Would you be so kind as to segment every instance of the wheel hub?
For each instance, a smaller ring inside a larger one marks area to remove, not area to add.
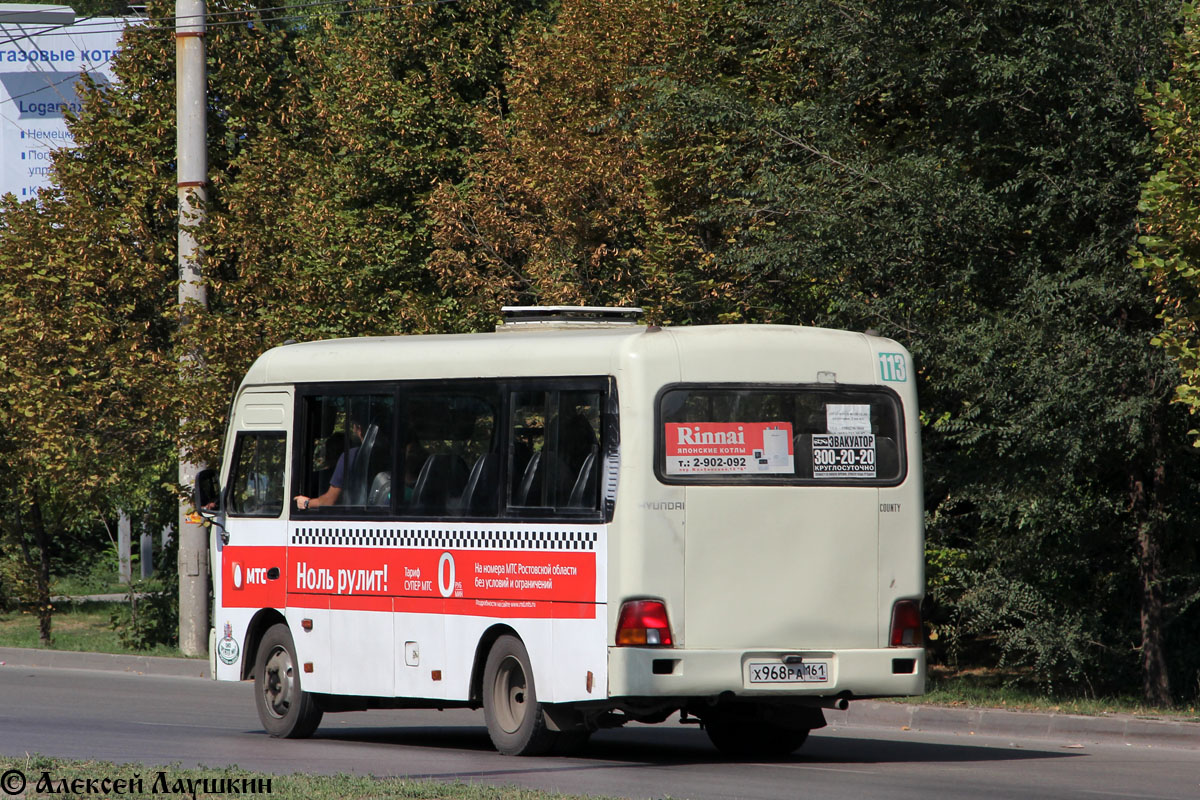
[[[497,671],[494,689],[494,696],[499,699],[496,710],[496,720],[506,733],[515,733],[521,726],[527,713],[527,680],[520,663],[516,658],[510,656],[504,660]]]
[[[271,654],[265,665],[264,697],[268,711],[277,718],[284,718],[291,706],[294,679],[292,662],[286,648],[276,648]]]

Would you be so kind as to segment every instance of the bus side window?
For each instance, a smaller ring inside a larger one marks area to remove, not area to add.
[[[332,514],[331,508],[369,508],[376,513],[390,509],[393,466],[392,442],[394,398],[391,394],[333,394],[305,397],[305,422],[306,440],[300,479],[301,494],[316,498],[322,497],[333,488],[338,490],[332,504],[314,508],[312,513]]]
[[[511,443],[509,473],[509,504],[515,506],[544,506],[543,487],[547,464],[543,463],[548,417],[548,392],[514,392],[511,397]]]
[[[595,510],[599,508],[599,489],[602,466],[600,456],[602,404],[602,392],[588,390],[513,392],[512,401],[509,504],[518,508],[549,508],[560,511]]]
[[[495,516],[498,506],[499,461],[496,423],[499,396],[485,389],[465,389],[460,391],[415,392],[407,397],[407,409],[404,419],[404,485],[401,506],[405,513],[417,516]]]
[[[229,501],[229,514],[235,516],[278,517],[284,508],[284,478],[286,443],[286,434],[279,432],[266,433],[243,433],[238,436],[234,460]]]
[[[566,391],[560,393],[558,407],[558,431],[557,451],[561,474],[556,504],[558,508],[595,510],[599,508],[599,499],[601,407],[601,394],[593,391]]]
[[[500,454],[495,452],[489,452],[479,456],[473,465],[464,489],[461,508],[468,515],[494,515],[496,510],[497,492],[499,482]]]

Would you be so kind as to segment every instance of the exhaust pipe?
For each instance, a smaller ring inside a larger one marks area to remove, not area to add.
[[[844,711],[848,709],[849,705],[849,698],[844,695],[840,695],[835,697],[831,697],[819,698],[817,703],[818,707]]]

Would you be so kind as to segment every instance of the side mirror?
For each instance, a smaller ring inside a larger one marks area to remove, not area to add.
[[[211,522],[215,520],[218,514],[220,495],[220,490],[217,471],[213,469],[205,469],[197,474],[194,485],[193,500],[197,512],[206,520]]]

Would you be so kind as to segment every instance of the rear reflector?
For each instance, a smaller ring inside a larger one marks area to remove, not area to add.
[[[623,604],[619,613],[615,643],[619,646],[673,646],[673,641],[664,602],[654,600],[632,600]]]
[[[890,647],[903,647],[920,646],[922,642],[922,625],[919,602],[912,600],[901,600],[894,603],[890,635]]]

